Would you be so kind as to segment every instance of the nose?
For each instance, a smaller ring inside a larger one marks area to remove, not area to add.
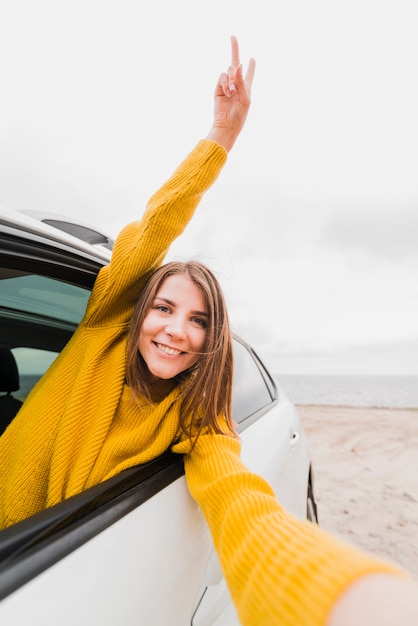
[[[186,334],[186,329],[184,320],[177,318],[172,317],[167,325],[165,329],[166,333],[170,336],[176,339],[181,339],[185,338]]]

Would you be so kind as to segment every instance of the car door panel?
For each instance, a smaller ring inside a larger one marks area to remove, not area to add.
[[[39,623],[45,626],[84,624],[113,624],[159,626],[166,624],[181,626],[190,623],[196,600],[200,596],[205,567],[211,551],[211,542],[208,530],[200,510],[189,494],[183,476],[137,508],[50,567],[3,600],[1,607],[2,621],[10,626]],[[30,615],[38,615],[38,621],[29,620]]]
[[[293,485],[306,486],[309,469],[309,464],[307,460],[307,440],[301,424],[299,415],[294,407],[283,394],[279,392],[280,400],[258,420],[242,433],[242,459],[250,469],[264,477],[272,486],[279,501],[288,511],[302,518],[306,518],[306,492],[304,488],[295,489]]]

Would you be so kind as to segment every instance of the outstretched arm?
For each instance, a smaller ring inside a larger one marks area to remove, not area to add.
[[[270,626],[275,623],[284,626],[378,626],[416,626],[418,618],[418,582],[412,580],[394,565],[382,561],[339,540],[312,523],[295,518],[281,507],[268,483],[247,469],[240,459],[240,442],[226,435],[205,434],[200,436],[192,450],[190,441],[185,438],[173,447],[173,452],[186,454],[184,461],[189,490],[200,506],[208,523],[223,571],[242,624],[246,626]]]

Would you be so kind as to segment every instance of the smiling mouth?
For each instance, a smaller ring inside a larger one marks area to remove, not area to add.
[[[166,354],[174,356],[177,356],[183,354],[183,352],[179,350],[172,348],[169,347],[163,344],[157,343],[155,343],[158,349]]]

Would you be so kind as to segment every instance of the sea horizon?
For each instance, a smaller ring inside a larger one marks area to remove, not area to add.
[[[307,405],[321,405],[344,406],[375,408],[395,408],[418,409],[418,376],[404,375],[357,375],[283,374],[278,373],[276,377],[282,390],[294,404]]]

